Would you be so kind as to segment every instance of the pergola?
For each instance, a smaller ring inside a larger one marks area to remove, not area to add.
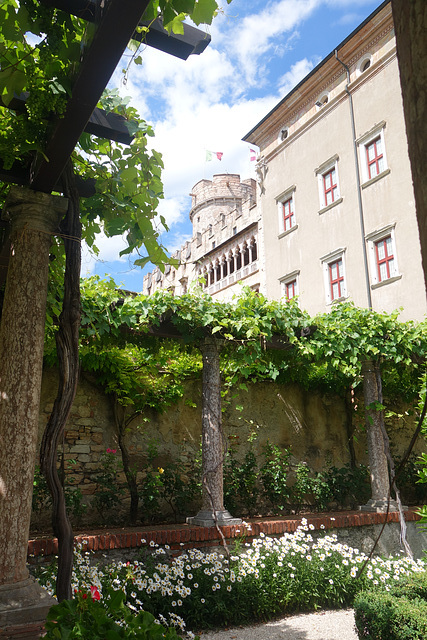
[[[65,167],[83,131],[125,143],[131,142],[124,120],[118,116],[105,113],[96,106],[128,43],[132,38],[141,39],[137,29],[150,0],[41,0],[45,4],[96,23],[95,35],[83,56],[64,115],[51,120],[45,155],[36,154],[30,166],[15,164],[9,172],[0,167],[0,179],[21,186],[11,188],[2,217],[10,231],[10,238],[0,259],[8,269],[0,333],[0,507],[0,629],[43,620],[53,601],[28,574],[26,560],[35,454],[37,441],[49,256],[51,240],[68,208],[67,199],[50,193],[61,190],[58,186]],[[159,21],[154,21],[146,38],[146,43],[183,59],[202,52],[210,42],[210,36],[185,24],[183,35],[168,35]],[[15,96],[9,107],[17,111],[24,109],[26,95]],[[89,194],[94,185],[79,184],[79,195]]]

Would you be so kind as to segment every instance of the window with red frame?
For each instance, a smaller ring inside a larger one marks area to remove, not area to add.
[[[328,265],[329,269],[329,277],[330,289],[331,301],[338,299],[344,296],[344,277],[343,262],[341,258],[333,262]]]
[[[283,219],[283,228],[285,232],[290,229],[295,225],[294,206],[293,199],[292,197],[282,203]]]
[[[380,136],[365,146],[366,152],[367,163],[368,171],[368,180],[375,177],[384,171],[384,157],[382,149],[382,141]]]
[[[338,188],[336,175],[336,171],[335,167],[329,171],[323,175],[323,177],[324,206],[331,204],[337,199],[338,195]]]
[[[285,295],[287,300],[291,300],[293,298],[297,295],[297,282],[295,278],[294,280],[285,283]]]
[[[388,236],[375,243],[375,251],[378,274],[378,281],[381,282],[395,276],[395,259],[393,251],[393,242],[391,236]]]

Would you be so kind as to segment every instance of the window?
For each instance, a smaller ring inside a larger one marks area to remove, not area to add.
[[[379,137],[365,145],[367,165],[368,169],[368,178],[370,179],[380,174],[384,169],[384,157],[382,151],[382,143],[380,135]]]
[[[333,169],[322,175],[323,181],[323,188],[324,202],[324,206],[328,206],[328,205],[333,203],[337,198],[338,191],[336,171],[334,167]]]
[[[341,202],[338,174],[338,156],[336,155],[331,158],[320,166],[315,170],[318,180],[320,207],[321,210],[335,205]]]
[[[343,297],[344,291],[344,277],[343,262],[342,258],[328,264],[329,276],[330,291],[330,295],[331,301],[333,301]]]
[[[280,130],[278,138],[279,140],[279,142],[283,141],[288,138],[289,132],[289,131],[287,127],[285,127]]]
[[[283,228],[285,232],[290,229],[295,225],[294,206],[293,197],[289,198],[289,199],[282,203],[283,221]]]
[[[276,197],[276,201],[278,206],[278,218],[279,236],[297,228],[295,216],[295,192],[296,188],[294,184],[293,186],[289,188]]]
[[[329,100],[329,93],[325,92],[327,93],[322,94],[316,102],[315,105],[317,107],[317,111],[318,110],[322,108],[328,104]]]
[[[327,305],[343,299],[347,297],[347,292],[345,266],[345,259],[344,257],[345,249],[340,249],[325,256],[321,259],[323,266],[325,290]]]
[[[373,287],[380,286],[384,283],[392,281],[401,277],[398,271],[394,232],[394,224],[374,232],[366,236],[370,256],[371,278]]]
[[[282,291],[282,295],[286,300],[290,300],[298,296],[299,292],[298,282],[299,274],[299,269],[288,274],[284,277],[280,279],[280,282]]]
[[[381,122],[358,139],[357,142],[359,149],[359,156],[361,168],[362,188],[365,182],[370,184],[370,181],[375,180],[388,174],[389,172],[387,165],[384,136],[385,122]]]
[[[394,276],[395,275],[394,262],[394,255],[393,244],[391,236],[385,238],[376,242],[375,243],[375,250],[378,275],[378,281],[381,282]]]
[[[365,54],[359,61],[357,65],[357,76],[359,76],[366,72],[371,66],[372,64],[372,56],[369,54]]]
[[[292,281],[285,283],[285,295],[287,300],[289,300],[293,298],[297,295],[297,283],[296,279],[292,280]]]

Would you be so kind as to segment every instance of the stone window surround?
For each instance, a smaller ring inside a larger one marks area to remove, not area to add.
[[[348,298],[347,281],[346,267],[345,256],[346,248],[340,248],[333,251],[320,258],[322,266],[324,282],[324,286],[326,299],[326,304],[329,305],[339,302]],[[338,261],[340,259],[342,260],[344,281],[343,279],[343,294],[338,298],[332,300],[331,291],[329,272],[329,265],[334,262]]]
[[[318,181],[318,186],[320,207],[319,214],[332,207],[342,201],[339,179],[338,168],[339,155],[335,154],[314,170]],[[337,193],[333,203],[326,204],[325,197],[323,179],[325,174],[328,173],[335,168]]]
[[[295,200],[296,185],[292,185],[280,194],[275,198],[277,206],[278,216],[278,233],[279,237],[282,237],[282,234],[286,234],[292,230],[297,226],[295,220],[295,211],[296,207]],[[293,223],[292,227],[286,230],[284,226],[283,211],[283,204],[289,200],[293,200]]]
[[[286,298],[286,285],[290,283],[295,281],[295,296],[299,296],[299,284],[300,268],[287,274],[279,279],[281,287],[282,293],[282,297]]]
[[[371,129],[360,136],[355,140],[358,148],[359,160],[361,171],[361,185],[363,189],[365,187],[390,173],[387,160],[384,133],[386,125],[386,121],[381,121],[373,126]],[[366,149],[367,145],[377,138],[381,138],[382,152],[384,164],[384,168],[381,173],[371,178],[369,177],[368,162],[367,164]]]
[[[385,285],[400,279],[402,276],[399,272],[396,248],[395,235],[395,228],[396,224],[395,222],[371,233],[364,236],[368,246],[368,252],[370,264],[371,280],[371,288],[374,289]],[[379,241],[389,236],[390,236],[392,240],[393,253],[394,259],[394,275],[387,279],[380,281],[379,279],[375,247],[376,243]]]

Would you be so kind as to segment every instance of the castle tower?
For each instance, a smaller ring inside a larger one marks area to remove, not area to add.
[[[258,218],[256,204],[256,184],[254,179],[241,180],[239,174],[216,174],[211,181],[204,179],[195,184],[191,192],[192,204],[189,216],[193,226],[192,240],[186,243],[177,254],[180,264],[177,268],[167,266],[163,275],[158,268],[144,277],[143,293],[149,294],[160,288],[166,288],[179,295],[186,292],[190,283],[198,279],[208,294],[217,296],[221,299],[230,299],[237,290],[236,284],[241,281],[253,288],[259,289]]]

